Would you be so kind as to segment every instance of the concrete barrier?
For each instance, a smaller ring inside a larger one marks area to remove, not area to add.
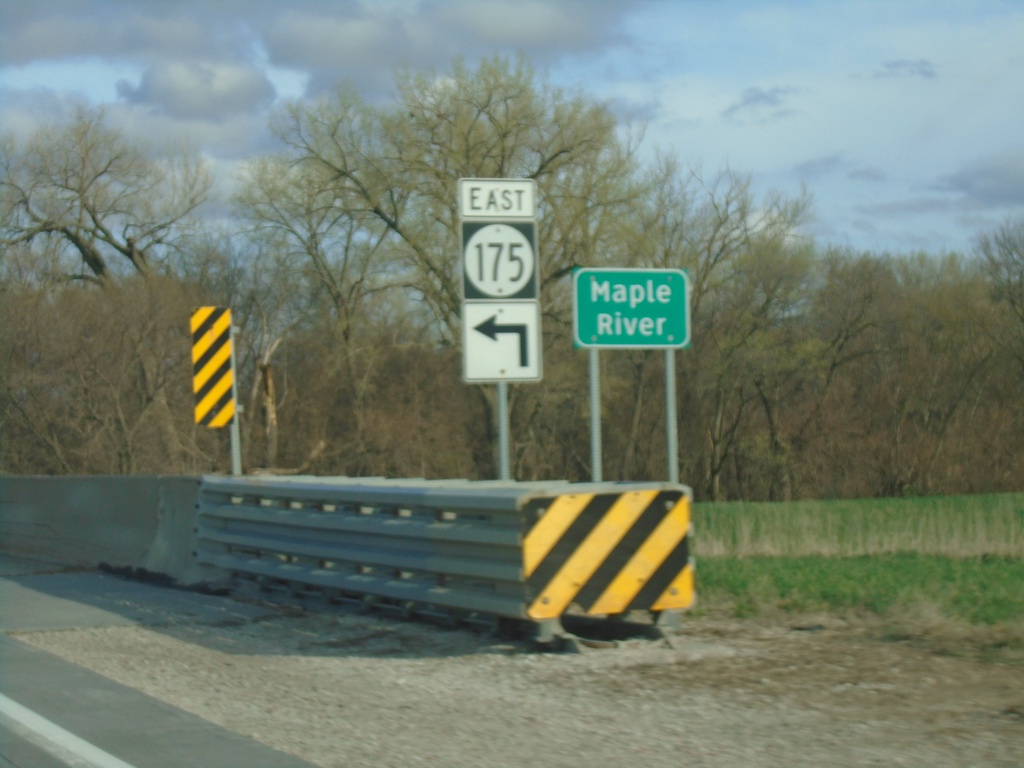
[[[193,558],[196,501],[200,484],[200,477],[124,476],[64,476],[26,477],[0,477],[0,552],[67,566],[95,567],[102,562],[117,567],[141,568],[171,576],[184,585],[204,581],[210,573]]]

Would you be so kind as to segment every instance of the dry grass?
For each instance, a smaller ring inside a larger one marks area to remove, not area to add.
[[[792,502],[788,503],[698,503],[694,505],[694,549],[697,555],[710,557],[799,556],[843,557],[904,552],[952,557],[974,557],[981,556],[1024,557],[1024,494]]]

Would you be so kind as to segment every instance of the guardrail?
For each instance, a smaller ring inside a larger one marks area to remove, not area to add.
[[[348,478],[267,478],[206,476],[201,481],[197,503],[196,556],[198,562],[264,585],[341,599],[354,599],[412,610],[420,608],[468,618],[475,614],[534,622],[544,634],[556,631],[562,616],[623,617],[635,611],[648,611],[662,624],[694,602],[693,565],[689,552],[691,492],[687,487],[673,484],[594,484],[395,480]]]

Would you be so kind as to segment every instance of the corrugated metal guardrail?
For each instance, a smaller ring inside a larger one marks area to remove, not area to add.
[[[690,489],[672,484],[594,484],[395,480],[348,478],[241,478],[210,476],[202,478],[197,507],[196,560],[261,582],[402,606],[433,606],[452,612],[478,613],[538,622],[556,621],[565,613],[615,617],[639,610],[668,615],[689,607],[694,601],[693,564],[689,555]]]

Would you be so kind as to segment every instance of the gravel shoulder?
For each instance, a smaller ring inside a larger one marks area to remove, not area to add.
[[[17,638],[220,725],[321,766],[590,766],[812,766],[1024,766],[1024,660],[1010,652],[990,658],[963,636],[884,635],[873,625],[824,619],[799,623],[688,618],[672,645],[648,640],[625,641],[616,647],[575,654],[547,654],[483,633],[351,612],[317,612],[281,607],[257,617],[205,623],[182,619],[149,626],[115,626],[19,632]]]

